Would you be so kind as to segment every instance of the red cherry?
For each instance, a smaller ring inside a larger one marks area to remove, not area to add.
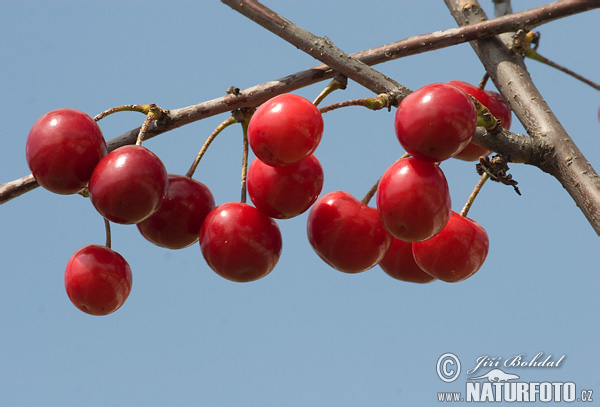
[[[38,119],[30,130],[26,143],[26,160],[33,175],[39,184],[46,189],[59,194],[72,194],[78,192],[86,186],[96,165],[107,153],[107,147],[101,131],[96,122],[86,114],[80,111],[72,109],[57,109],[45,114]]]
[[[201,226],[206,216],[215,206],[213,195],[205,184],[186,176],[168,174],[168,190],[158,210],[148,218],[137,224],[138,230],[150,242],[158,246],[173,249],[180,249],[190,246],[198,240]]]
[[[458,80],[452,80],[446,83],[448,84],[457,87],[476,99],[487,107],[485,103],[489,99],[489,95],[487,94],[485,90],[481,89],[478,87],[466,82]]]
[[[256,208],[270,217],[281,219],[286,219],[294,217],[306,211],[316,200],[322,189],[324,177],[321,165],[313,154],[299,162],[285,167],[272,167],[255,158],[249,168],[247,178],[248,193]]]
[[[132,275],[130,267],[121,255],[107,247],[98,245],[86,245],[75,252],[69,260],[66,267],[64,279],[66,291],[71,302],[80,310],[91,315],[107,315],[120,308],[129,296],[132,284]]]
[[[469,143],[463,150],[453,157],[465,161],[478,161],[481,156],[485,156],[490,154],[492,152],[489,150],[484,148],[477,145],[473,143]]]
[[[399,280],[416,283],[428,283],[437,279],[428,274],[420,268],[414,259],[412,248],[413,243],[393,238],[390,248],[379,264],[382,269],[389,275],[394,278]]]
[[[441,231],[449,218],[451,207],[451,200],[448,185],[444,174],[438,165],[410,157],[398,161],[386,170],[379,183],[376,200],[379,213],[384,226],[395,237],[401,240],[415,242],[428,239]]]
[[[283,94],[274,97],[263,104],[255,111],[249,123],[248,130],[248,137],[249,143],[255,155],[266,164],[279,167],[290,165],[299,161],[313,153],[320,142],[323,130],[323,120],[318,108],[310,101],[300,96],[292,94]]]
[[[335,191],[324,195],[313,205],[309,214],[307,228],[308,239],[315,252],[330,266],[346,273],[356,273],[364,271],[373,267],[379,263],[389,248],[392,239],[381,223],[377,210],[359,201],[347,192],[341,191]]]
[[[199,241],[202,253],[209,266],[218,274],[227,279],[238,282],[247,282],[257,280],[269,274],[277,264],[282,248],[282,240],[280,231],[275,221],[248,204],[236,202],[229,202],[218,206],[208,214],[200,230]]]
[[[133,224],[141,222],[153,214],[160,206],[167,190],[168,184],[168,174],[161,160],[153,153],[144,147],[135,145],[127,145],[116,149],[103,158],[98,164],[92,175],[89,185],[89,193],[91,201],[99,213],[107,219],[114,222],[124,224]]]
[[[453,86],[442,83],[435,83],[426,86],[408,95],[400,104],[395,116],[395,129],[397,137],[404,149],[411,155],[424,161],[439,162],[449,158],[461,151],[471,140],[477,125],[477,112],[473,102],[465,92]]]
[[[476,222],[453,211],[446,226],[440,233],[428,240],[413,244],[413,253],[416,263],[429,274],[443,281],[450,282],[456,282],[461,281],[471,276],[481,268],[488,253],[489,245],[488,237],[483,227]]]
[[[447,83],[457,87],[473,97],[488,108],[493,116],[500,120],[503,127],[508,130],[511,123],[511,111],[510,107],[499,93],[487,90],[483,90],[473,85],[462,81],[454,80]],[[490,155],[491,151],[470,142],[462,151],[453,157],[466,161],[477,161],[481,155]]]

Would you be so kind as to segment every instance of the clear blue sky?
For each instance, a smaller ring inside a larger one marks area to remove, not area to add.
[[[208,269],[197,245],[175,252],[149,245],[132,226],[113,226],[113,247],[127,259],[133,270],[133,290],[124,307],[108,317],[94,317],[81,313],[68,301],[63,284],[64,267],[72,253],[83,245],[104,242],[104,225],[88,200],[78,196],[57,196],[40,188],[0,207],[1,256],[0,287],[0,405],[7,406],[421,406],[438,404],[437,391],[464,391],[468,370],[480,356],[498,357],[547,355],[566,356],[559,368],[503,368],[526,381],[575,382],[578,389],[593,389],[600,399],[598,292],[600,288],[598,237],[558,182],[538,169],[516,164],[510,167],[523,195],[518,197],[510,187],[488,183],[469,214],[487,229],[491,246],[487,262],[473,278],[459,284],[435,283],[422,286],[392,280],[378,268],[353,276],[328,268],[312,250],[306,239],[306,216],[279,222],[285,244],[277,269],[261,281],[247,284],[231,283]],[[0,103],[4,120],[0,132],[0,183],[29,174],[25,159],[25,139],[37,117],[52,109],[71,106],[93,115],[120,104],[155,103],[169,110],[220,97],[232,84],[242,89],[319,64],[217,1],[124,2],[110,1],[0,1]],[[418,34],[456,26],[442,2],[265,1],[284,16],[318,35],[326,35],[343,50],[354,52]],[[343,189],[361,198],[386,168],[403,152],[393,132],[393,114],[356,108],[326,114],[324,138],[316,154],[325,169],[324,192]],[[593,166],[600,171],[599,92],[532,60],[527,64],[543,95]],[[469,45],[464,45],[382,64],[377,68],[410,88],[456,79],[477,83],[484,72]],[[598,82],[598,11],[542,26],[541,52]],[[238,199],[242,130],[233,126],[220,135],[200,165],[196,177],[211,188],[218,204]],[[163,135],[144,144],[161,157],[170,172],[184,174],[206,137],[227,115],[220,115]],[[451,189],[454,209],[459,211],[478,178],[471,163],[449,162],[444,167]],[[123,112],[99,122],[107,140],[142,124],[143,115]],[[459,356],[463,369],[458,380],[449,384],[438,379],[435,362],[447,351]],[[331,102],[371,95],[353,82],[346,91],[331,95]],[[324,83],[297,92],[313,100]],[[539,5],[540,1],[513,1],[516,10]],[[492,15],[491,0],[481,2]],[[513,131],[523,131],[515,117]]]

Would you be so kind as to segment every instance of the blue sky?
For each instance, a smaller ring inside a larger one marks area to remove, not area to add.
[[[563,360],[558,368],[502,368],[526,381],[574,382],[580,388],[600,391],[598,293],[600,287],[598,237],[558,181],[532,167],[513,164],[510,170],[523,195],[518,197],[510,187],[488,183],[469,214],[488,230],[491,250],[481,271],[459,285],[439,282],[421,286],[393,280],[377,267],[355,276],[331,270],[312,250],[306,239],[306,215],[279,223],[283,237],[283,254],[275,270],[261,281],[241,285],[222,279],[207,267],[197,245],[176,252],[152,246],[132,226],[113,226],[113,248],[125,257],[133,270],[133,290],[124,307],[108,317],[94,317],[81,313],[68,301],[63,284],[64,267],[72,253],[85,244],[104,242],[104,225],[88,200],[78,196],[57,196],[40,188],[1,206],[0,339],[0,406],[176,406],[199,405],[226,406],[363,406],[436,405],[438,392],[464,391],[468,371],[482,355],[505,360],[518,354],[529,360],[540,352]],[[25,1],[0,3],[0,89],[3,123],[0,133],[0,183],[29,174],[25,159],[25,140],[34,120],[49,110],[68,106],[94,115],[113,106],[135,103],[155,103],[169,110],[222,96],[232,84],[242,89],[314,66],[318,62],[216,1],[128,2]],[[352,2],[304,0],[264,2],[315,35],[325,35],[346,52],[355,52],[414,35],[456,26],[441,2]],[[393,132],[393,114],[353,107],[325,114],[324,138],[316,153],[325,171],[324,192],[342,189],[361,198],[402,151]],[[535,61],[527,62],[537,87],[593,166],[600,170],[600,133],[598,92]],[[378,65],[378,69],[411,89],[455,79],[478,83],[484,71],[468,44]],[[541,53],[598,82],[598,10],[542,26]],[[239,199],[241,129],[233,126],[217,137],[194,176],[210,187],[218,204]],[[170,172],[184,174],[210,132],[228,116],[224,115],[197,122],[144,143],[161,158]],[[444,166],[455,210],[459,211],[478,179],[473,164],[451,160]],[[142,124],[143,115],[123,112],[99,122],[107,140]],[[463,368],[458,381],[445,384],[436,373],[437,358],[448,352],[458,356]],[[351,82],[347,90],[330,95],[329,102],[370,96],[370,92]],[[296,92],[313,100],[325,82]],[[541,5],[540,1],[513,1],[515,10]],[[523,131],[514,117],[512,131]],[[492,1],[481,2],[491,15]]]

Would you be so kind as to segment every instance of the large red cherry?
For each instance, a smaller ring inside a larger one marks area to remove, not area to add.
[[[199,241],[202,253],[209,266],[219,275],[232,281],[241,282],[247,282],[257,280],[269,274],[277,264],[282,250],[282,240],[280,231],[274,220],[248,204],[237,202],[230,202],[219,205],[208,214],[200,230]]]
[[[134,145],[127,145],[116,149],[108,154],[100,161],[92,174],[89,185],[89,193],[91,201],[98,212],[108,220],[122,224],[136,224],[151,216],[160,206],[166,193],[168,185],[168,174],[161,160],[153,153],[145,147]]]
[[[409,157],[398,161],[388,168],[382,177],[378,186],[376,202],[381,219],[387,230],[395,237],[401,240],[412,242],[422,241],[430,238],[442,230],[449,218],[451,209],[451,200],[447,180],[438,165]]]
[[[249,168],[247,178],[248,194],[257,209],[271,217],[279,219],[288,219],[304,213],[317,199],[322,189],[324,177],[321,165],[313,154],[295,164],[284,167],[272,167],[255,158]]]
[[[281,167],[293,164],[303,159],[313,153],[321,140],[323,129],[323,120],[319,109],[310,101],[300,96],[292,94],[283,94],[274,97],[261,105],[254,113],[249,123],[248,130],[248,137],[249,143],[256,157],[268,165]]]
[[[173,174],[168,174],[168,190],[158,210],[148,218],[137,224],[140,233],[149,241],[158,246],[173,249],[180,249],[190,246],[198,240],[201,226],[206,216],[215,206],[214,198],[208,187],[204,184],[189,177]]]
[[[26,159],[29,167],[36,181],[44,188],[58,194],[72,194],[78,192],[86,186],[96,165],[107,153],[107,147],[100,128],[94,120],[83,112],[72,109],[57,109],[45,114],[38,119],[30,130],[26,143]]]
[[[413,253],[416,263],[429,274],[443,281],[450,282],[462,281],[476,273],[482,266],[488,254],[489,244],[488,236],[483,227],[476,222],[453,211],[446,226],[440,233],[428,240],[413,244]]]
[[[423,271],[415,261],[412,250],[412,243],[393,238],[390,248],[379,264],[382,269],[389,275],[394,278],[399,280],[416,283],[428,283],[437,279]]]
[[[108,315],[121,307],[129,296],[132,285],[132,275],[130,267],[121,255],[107,247],[98,245],[86,245],[75,252],[69,260],[66,267],[64,278],[66,291],[71,302],[80,310],[91,315]]]
[[[457,87],[472,96],[489,109],[490,113],[496,118],[500,120],[502,127],[508,130],[511,124],[511,111],[510,107],[499,93],[488,90],[483,90],[473,85],[462,81],[454,80],[447,83]],[[453,157],[466,161],[477,161],[481,155],[490,155],[491,151],[470,142],[463,150]]]
[[[358,200],[348,193],[343,191],[335,191],[327,194],[318,199],[311,209],[308,218],[307,229],[308,239],[315,252],[330,266],[346,273],[356,273],[364,271],[373,267],[379,263],[389,248],[392,239],[383,226],[376,209],[372,208]]]
[[[427,161],[438,162],[448,159],[462,150],[469,144],[477,126],[477,110],[469,96],[463,91],[451,85],[443,83],[435,83],[423,87],[404,98],[398,107],[395,117],[395,129],[397,137],[404,149],[414,157]]]

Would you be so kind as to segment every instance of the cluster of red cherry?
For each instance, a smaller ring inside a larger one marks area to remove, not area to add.
[[[428,85],[412,93],[401,102],[395,115],[395,131],[399,141],[410,157],[402,158],[387,169],[380,180],[377,189],[376,209],[342,191],[335,191],[322,196],[312,207],[308,220],[308,234],[311,245],[323,260],[336,269],[350,273],[362,272],[379,264],[384,271],[394,278],[417,283],[426,283],[438,279],[448,282],[458,282],[472,276],[482,265],[488,253],[489,243],[485,230],[476,222],[451,210],[451,201],[447,181],[439,164],[452,157],[470,161],[491,152],[470,143],[478,122],[478,112],[469,94],[476,99],[507,127],[510,123],[510,108],[498,93],[481,89],[460,81]]]
[[[176,249],[191,245],[198,240],[198,231],[205,217],[215,206],[214,199],[209,189],[203,184],[188,177],[167,173],[164,165],[156,155],[141,145],[122,146],[107,154],[107,147],[100,128],[94,120],[83,112],[72,109],[58,109],[47,113],[38,119],[30,131],[26,144],[26,159],[34,177],[42,187],[59,194],[73,194],[87,190],[92,204],[105,219],[121,224],[135,224],[146,239],[160,246]],[[68,261],[65,272],[65,285],[68,296],[77,308],[92,315],[105,315],[113,312],[122,306],[131,291],[132,275],[129,265],[121,255],[107,246],[95,245],[86,245],[75,252]]]
[[[72,194],[87,191],[94,207],[106,220],[122,224],[134,224],[148,241],[165,248],[180,249],[198,242],[207,264],[222,277],[239,282],[254,281],[267,275],[277,265],[282,249],[282,236],[274,219],[289,219],[310,210],[307,229],[309,242],[320,257],[335,269],[350,273],[362,272],[379,264],[390,275],[401,280],[424,283],[437,279],[454,282],[467,278],[480,268],[487,254],[488,238],[483,228],[475,222],[452,211],[448,186],[439,163],[451,157],[471,160],[489,152],[469,143],[477,125],[477,111],[468,93],[479,100],[506,126],[510,124],[510,109],[498,94],[455,81],[448,84],[432,84],[414,92],[402,101],[396,114],[395,127],[399,141],[411,157],[400,159],[384,173],[377,188],[377,208],[373,208],[342,191],[329,192],[318,199],[323,185],[323,170],[314,153],[322,137],[323,121],[319,108],[304,98],[291,94],[279,95],[262,104],[253,114],[247,126],[248,142],[256,157],[247,171],[247,192],[254,206],[241,201],[216,205],[209,188],[188,176],[168,174],[161,160],[148,149],[139,145],[122,146],[109,153],[99,125],[85,113],[71,109],[58,109],[43,115],[32,127],[26,143],[26,158],[33,175],[42,187],[59,194]],[[68,262],[65,272],[65,285],[68,296],[77,308],[92,315],[106,315],[120,308],[131,292],[132,271],[122,256],[107,246],[87,245],[75,252]]]

